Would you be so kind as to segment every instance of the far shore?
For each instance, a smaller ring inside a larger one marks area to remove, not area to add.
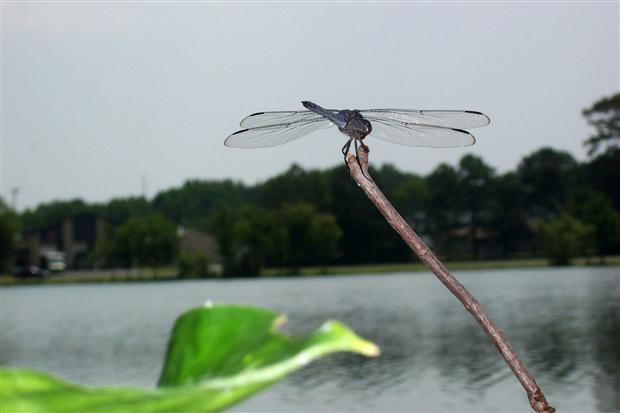
[[[150,269],[104,269],[69,271],[52,275],[46,278],[18,278],[3,273],[0,277],[0,286],[48,284],[83,283],[135,282],[162,281],[175,281],[189,278],[178,278],[175,267],[166,267],[154,271]],[[210,279],[214,280],[272,278],[279,277],[367,274],[384,274],[399,272],[418,272],[429,271],[423,263],[394,263],[392,264],[372,264],[319,267],[302,267],[297,274],[292,276],[290,269],[276,268],[267,268],[263,270],[260,277],[232,277],[226,278],[215,276],[194,279]],[[446,266],[453,271],[463,270],[540,268],[551,267],[547,258],[533,258],[531,259],[518,259],[475,261],[460,261],[446,262]],[[578,258],[571,261],[572,266],[620,266],[620,256],[607,256],[602,262],[597,258]]]

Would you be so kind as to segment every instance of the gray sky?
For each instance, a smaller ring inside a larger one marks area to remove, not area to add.
[[[149,196],[191,178],[210,179],[233,178],[252,184],[286,170],[293,161],[310,168],[326,168],[342,162],[340,150],[345,138],[334,129],[327,129],[280,147],[251,150],[225,148],[223,142],[245,115],[258,111],[303,109],[299,102],[307,99],[331,108],[399,107],[421,109],[466,109],[483,111],[492,117],[491,126],[475,130],[477,145],[463,149],[434,149],[405,147],[368,138],[373,164],[389,162],[406,171],[427,173],[442,161],[454,164],[467,152],[480,155],[500,172],[513,169],[523,156],[545,145],[569,151],[580,160],[586,157],[581,143],[592,132],[581,116],[581,110],[597,99],[619,90],[619,3],[299,3],[2,3],[2,136],[1,195],[9,201],[11,187],[19,187],[19,210],[48,200],[80,197],[88,201],[103,201],[115,197],[141,194],[141,175],[146,177]]]

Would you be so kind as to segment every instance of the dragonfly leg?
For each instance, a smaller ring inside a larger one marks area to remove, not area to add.
[[[350,148],[352,141],[352,139],[349,139],[342,148],[342,152],[344,157],[345,165],[350,176],[350,171],[346,158],[346,156]]]
[[[349,139],[342,148],[341,150],[346,159],[347,152],[348,152],[352,142],[352,139]]]
[[[361,171],[363,176],[367,179],[370,180],[370,179],[365,173],[360,161],[359,155],[358,144],[358,139],[354,139],[355,141],[354,145],[355,151],[356,159]],[[366,150],[368,150],[368,148],[364,143],[360,141],[361,146]]]

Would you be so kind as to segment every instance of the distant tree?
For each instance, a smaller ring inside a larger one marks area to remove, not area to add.
[[[609,198],[603,194],[597,192],[587,191],[576,205],[576,210],[579,217],[582,221],[593,228],[595,248],[602,261],[604,261],[604,256],[620,252],[620,213],[613,205]]]
[[[16,236],[18,235],[19,227],[18,215],[8,206],[2,198],[0,198],[0,271],[6,270],[10,266],[9,261],[13,254],[15,246]]]
[[[132,265],[151,267],[155,272],[158,267],[172,263],[176,256],[178,244],[177,231],[176,225],[159,214],[151,214],[146,216],[132,218],[117,228],[114,241],[115,245],[112,249],[117,258],[130,257]]]
[[[611,96],[603,98],[597,101],[590,107],[583,110],[583,114],[590,125],[596,129],[596,134],[586,140],[584,144],[588,149],[589,155],[594,155],[601,150],[601,147],[606,147],[607,150],[612,147],[620,147],[620,92]]]
[[[577,163],[569,153],[548,148],[543,148],[522,159],[518,166],[517,171],[525,192],[525,201],[527,209],[531,216],[551,217],[563,210],[567,202],[574,193],[576,181]]]
[[[495,233],[495,241],[500,248],[502,257],[507,258],[511,254],[519,252],[529,240],[533,237],[527,223],[527,218],[525,204],[525,195],[523,186],[517,174],[513,172],[509,172],[493,179],[492,187],[490,191],[489,220],[489,224]]]
[[[583,186],[607,195],[611,200],[616,209],[620,209],[620,148],[608,148],[608,150],[593,159],[588,163],[583,166],[586,181],[582,184]]]
[[[235,235],[233,231],[233,227],[238,218],[238,213],[236,209],[228,208],[221,208],[211,213],[207,221],[207,230],[216,236],[220,253],[222,257],[223,271],[223,276],[229,276],[235,272]]]
[[[326,274],[328,264],[338,257],[340,254],[339,241],[342,236],[342,231],[338,225],[334,216],[330,214],[317,214],[312,219],[310,227],[310,237],[312,241],[312,257],[314,262],[321,266],[322,272]]]
[[[330,189],[329,177],[326,173],[319,171],[307,171],[297,164],[293,164],[286,172],[270,179],[256,186],[253,191],[254,198],[261,207],[276,209],[281,207],[285,204],[290,204],[300,202],[311,204],[321,211],[325,211],[330,209],[333,201]]]
[[[233,208],[222,209],[212,214],[207,227],[217,238],[223,261],[224,276],[259,276],[261,270],[269,258],[278,256],[277,248],[282,247],[275,240],[279,233],[278,229],[273,224],[273,214],[267,210],[248,204]]]
[[[491,197],[491,182],[494,176],[494,170],[479,157],[472,155],[465,155],[461,160],[459,164],[458,174],[459,180],[458,191],[455,195],[461,207],[462,212],[466,214],[466,218],[470,236],[471,255],[473,259],[479,259],[479,232],[486,228],[488,232],[489,215],[488,213]]]
[[[306,265],[318,264],[325,269],[329,262],[338,257],[340,252],[338,242],[343,233],[338,225],[334,216],[330,214],[318,214],[313,206],[305,203],[285,204],[276,214],[274,220],[275,227],[280,229],[278,245],[284,247],[281,253],[284,263],[290,270],[292,274],[298,273],[301,266]]]
[[[440,254],[447,256],[454,252],[451,231],[459,226],[459,218],[460,212],[458,204],[460,191],[459,186],[459,175],[455,169],[447,164],[440,164],[427,176],[426,180],[431,192],[428,211],[429,231],[432,241],[433,247]]]
[[[427,227],[420,227],[425,224],[426,216],[424,212],[428,206],[430,195],[429,189],[424,178],[414,174],[404,173],[391,164],[385,164],[376,169],[371,168],[371,173],[375,181],[382,189],[385,194],[399,211],[403,217],[413,225],[417,226],[417,230],[425,233]]]
[[[119,198],[113,199],[105,204],[101,204],[98,208],[103,219],[108,223],[115,226],[121,224],[134,217],[144,216],[153,212],[153,207],[149,201],[142,197],[129,197],[125,198]]]
[[[182,187],[159,192],[152,201],[154,209],[169,219],[183,226],[193,227],[203,222],[205,218],[213,212],[225,208],[235,207],[247,201],[248,192],[245,186],[230,180],[216,181],[188,180]]]
[[[238,217],[233,224],[232,228],[234,240],[234,264],[233,271],[229,267],[228,272],[236,275],[251,276],[259,276],[269,254],[270,254],[273,247],[272,241],[274,236],[274,228],[272,214],[268,211],[264,209],[249,205],[244,205],[239,211]]]
[[[308,170],[294,164],[285,172],[254,186],[248,186],[229,180],[215,181],[191,180],[178,187],[162,191],[150,202],[140,197],[114,199],[106,203],[92,205],[78,199],[45,203],[20,215],[23,231],[27,232],[57,223],[77,213],[88,212],[100,215],[110,226],[109,242],[98,247],[99,257],[106,257],[105,264],[128,266],[145,260],[130,243],[131,237],[120,239],[116,227],[157,212],[176,224],[209,232],[217,236],[225,275],[257,276],[264,266],[298,268],[303,265],[384,263],[411,261],[412,253],[352,181],[344,165],[324,170]],[[595,228],[596,241],[591,244],[604,254],[615,254],[613,211],[620,212],[620,148],[613,137],[604,141],[607,149],[585,163],[579,163],[567,152],[543,148],[523,158],[516,171],[498,176],[480,157],[465,155],[456,168],[442,163],[425,177],[404,172],[389,164],[371,168],[371,174],[401,213],[424,237],[438,254],[450,259],[483,256],[506,257],[516,253],[539,255],[541,238],[537,236],[534,223],[539,219],[552,220],[564,211]],[[617,119],[614,109],[615,96],[587,110],[586,117],[607,136],[614,136]],[[602,201],[582,194],[596,192],[608,201]],[[322,225],[316,224],[316,216],[324,216]],[[316,239],[326,236],[329,242],[319,243]],[[341,235],[334,228],[329,222],[336,223]]]
[[[546,251],[553,265],[569,265],[570,259],[579,255],[589,255],[591,252],[591,246],[594,229],[566,212],[564,212],[553,218],[539,220],[538,224],[543,240]]]
[[[183,253],[179,258],[178,265],[178,278],[205,278],[210,276],[209,259],[207,255],[203,253]]]
[[[410,175],[410,176],[402,180],[393,190],[390,197],[392,199],[393,203],[405,217],[409,218],[409,216],[417,212],[426,211],[431,197],[431,190],[426,180],[422,177],[415,175]]]
[[[96,208],[92,205],[86,203],[80,199],[74,199],[65,201],[54,201],[42,204],[33,209],[29,209],[21,214],[21,219],[23,231],[27,233],[33,230],[57,223],[68,217],[81,213],[92,213],[96,212]]]
[[[368,201],[364,194],[353,183],[344,165],[329,170],[333,205],[329,212],[334,215],[338,224],[343,231],[343,235],[340,242],[342,254],[337,262],[344,263],[369,263],[400,262],[411,259],[411,251],[385,221],[381,214]]]
[[[313,254],[312,231],[312,222],[315,215],[315,209],[310,205],[305,203],[285,204],[277,213],[275,219],[276,225],[282,228],[285,232],[285,236],[286,242],[282,245],[285,246],[284,256],[292,274],[297,274],[301,266],[308,263]]]
[[[94,250],[91,254],[90,259],[97,267],[108,268],[124,268],[129,269],[133,264],[134,260],[130,246],[125,244],[129,240],[117,238],[117,228],[105,223],[103,232],[97,241]]]
[[[415,175],[402,172],[393,165],[388,163],[382,165],[378,168],[371,167],[371,173],[373,178],[382,189],[382,190],[388,197],[392,198],[393,195],[403,183],[415,176]]]

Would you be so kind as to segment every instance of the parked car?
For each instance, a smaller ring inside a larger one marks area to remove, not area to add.
[[[57,251],[51,250],[53,251],[46,251],[42,252],[41,266],[44,270],[48,270],[51,272],[63,272],[66,268],[66,254],[63,252]]]
[[[18,278],[48,278],[51,272],[45,269],[42,269],[36,266],[18,266],[13,270],[13,275]]]

